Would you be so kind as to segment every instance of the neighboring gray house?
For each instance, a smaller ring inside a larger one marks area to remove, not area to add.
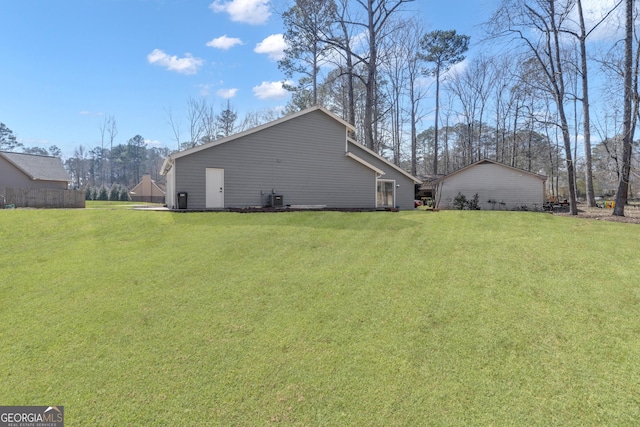
[[[451,209],[454,198],[460,193],[468,199],[473,198],[477,192],[479,199],[479,203],[482,210],[510,210],[526,208],[530,210],[541,210],[545,199],[545,188],[546,176],[533,173],[486,159],[472,164],[439,179],[436,186],[436,204],[439,209]]]
[[[161,173],[166,175],[166,203],[169,208],[208,209],[243,208],[267,206],[301,208],[362,208],[366,209],[387,208],[414,209],[414,187],[419,180],[349,137],[354,127],[322,107],[313,107],[238,134],[173,154],[165,160]]]
[[[7,152],[0,152],[0,187],[19,188],[56,189],[64,190],[68,188],[71,178],[64,168],[61,159],[56,157]]]

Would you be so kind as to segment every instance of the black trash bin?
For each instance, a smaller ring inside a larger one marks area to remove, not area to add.
[[[187,199],[188,193],[186,192],[178,192],[177,195],[177,199],[178,209],[187,209]]]

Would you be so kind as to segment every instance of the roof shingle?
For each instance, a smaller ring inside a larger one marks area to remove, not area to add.
[[[33,180],[58,181],[64,181],[68,182],[72,180],[64,167],[61,159],[56,157],[35,155],[21,153],[5,152],[0,152],[0,155],[10,162]]]

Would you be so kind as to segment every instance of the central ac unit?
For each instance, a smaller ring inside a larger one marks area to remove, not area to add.
[[[275,208],[284,206],[283,201],[283,196],[279,194],[270,194],[269,199],[269,206]]]

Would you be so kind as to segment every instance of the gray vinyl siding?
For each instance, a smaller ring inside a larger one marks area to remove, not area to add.
[[[386,173],[379,178],[381,180],[394,180],[396,183],[396,206],[400,209],[406,210],[415,208],[414,202],[415,198],[415,182],[389,165],[389,164],[370,154],[366,151],[358,144],[350,143],[348,148],[351,152]]]
[[[254,133],[175,159],[175,192],[188,192],[188,209],[204,208],[206,193],[205,182],[207,168],[224,168],[224,208],[263,206],[267,194],[274,192],[282,194],[285,205],[322,205],[333,208],[375,208],[375,187],[376,173],[369,168],[345,156],[346,127],[319,110],[291,119]]]
[[[477,192],[482,210],[512,210],[525,206],[529,209],[540,209],[544,201],[544,180],[532,174],[491,163],[481,163],[445,178],[437,196],[439,208],[450,210],[453,200],[459,192],[468,198],[472,198]],[[489,199],[498,202],[489,204]]]

